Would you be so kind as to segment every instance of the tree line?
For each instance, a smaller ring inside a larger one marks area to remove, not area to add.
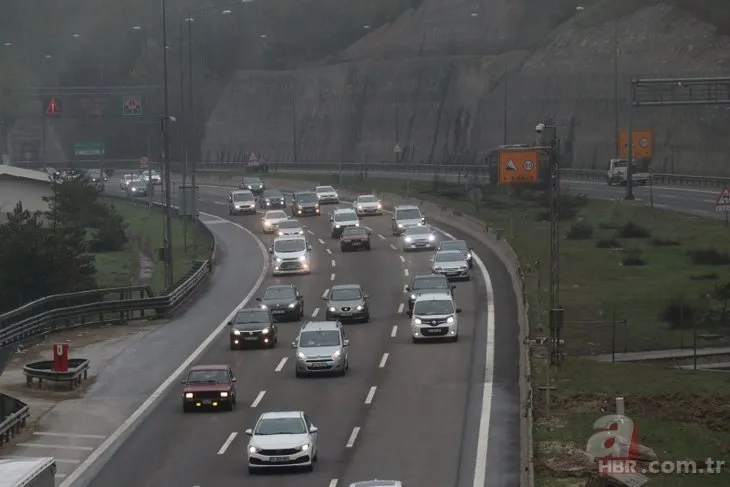
[[[53,182],[53,195],[43,199],[49,205],[46,212],[30,212],[19,201],[0,226],[0,313],[14,309],[27,303],[48,295],[93,289],[97,287],[95,279],[96,271],[93,253],[121,250],[127,243],[126,223],[115,208],[100,198],[100,189],[93,185],[80,173],[71,173]]]

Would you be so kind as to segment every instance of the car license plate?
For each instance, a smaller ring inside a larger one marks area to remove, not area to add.
[[[243,338],[246,340],[253,341],[258,340],[258,337],[254,336],[248,336]]]
[[[354,246],[358,246],[362,244],[362,242],[360,241],[351,241],[351,244]]]
[[[352,312],[342,312],[340,315],[344,317],[352,316]]]
[[[202,403],[206,405],[210,405],[212,402],[213,401],[209,399],[206,399],[202,400]]]
[[[441,332],[440,328],[431,328],[426,330],[426,332],[430,334],[436,334]]]
[[[281,309],[278,309],[273,311],[273,314],[281,314],[285,313],[285,310]]]
[[[270,461],[273,462],[286,462],[290,460],[290,457],[286,456],[273,456],[275,457],[270,457]]]
[[[326,363],[311,363],[307,365],[311,368],[327,368],[330,366]]]

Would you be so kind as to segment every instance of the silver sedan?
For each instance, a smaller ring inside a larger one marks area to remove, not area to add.
[[[426,226],[412,226],[405,229],[402,235],[402,247],[403,251],[418,250],[434,250],[437,244],[436,235],[432,229]]]
[[[434,257],[431,271],[435,274],[442,274],[450,280],[470,280],[470,273],[468,263],[465,254],[459,250],[448,250],[437,252]]]

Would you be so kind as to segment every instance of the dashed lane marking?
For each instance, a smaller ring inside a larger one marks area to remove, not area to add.
[[[335,280],[335,273],[332,273],[330,277],[330,280],[333,281]]]
[[[224,455],[227,450],[238,435],[238,433],[236,432],[232,432],[228,437],[219,450],[218,449],[217,455]]]
[[[389,353],[387,352],[385,353],[384,353],[381,359],[379,364],[379,368],[384,368],[387,362],[389,355]]]
[[[391,338],[393,338],[397,336],[398,327],[397,325],[393,325],[391,332]]]
[[[407,278],[409,275],[409,271],[406,267],[406,269],[404,269],[404,274]]]
[[[332,267],[336,267],[336,262],[333,258],[331,261],[331,265]]]
[[[358,426],[359,427],[354,427],[352,432],[346,443],[345,447],[348,448],[352,448],[354,445],[361,428]]]
[[[310,230],[307,230],[307,233],[311,234],[309,235],[314,235],[314,232]]]
[[[398,314],[402,314],[404,310],[405,306],[404,303],[400,303],[398,309]]]
[[[327,248],[325,249],[327,253],[331,255],[332,253],[331,249]]]
[[[378,234],[378,237],[383,240],[386,240],[386,237],[384,235],[380,234]]]
[[[405,257],[401,255],[399,257],[402,263],[405,263]]]
[[[371,386],[365,399],[365,404],[368,405],[372,404],[377,388],[377,386]]]
[[[312,313],[312,318],[315,318],[318,314],[320,310],[320,308],[315,308]]]
[[[251,408],[255,408],[259,405],[266,393],[267,392],[262,390],[259,393],[251,404]]]
[[[318,241],[320,244],[324,245],[325,243],[323,239],[319,238]]]
[[[329,289],[325,289],[322,295],[322,299],[326,299],[328,295],[329,291]]]
[[[281,360],[275,368],[275,372],[281,372],[286,363],[288,359],[289,358],[285,357],[281,359]]]
[[[391,249],[396,250],[397,250],[397,248],[394,244],[390,244]]]
[[[336,487],[338,483],[338,479],[336,478],[334,478],[330,480],[329,485],[328,487]]]

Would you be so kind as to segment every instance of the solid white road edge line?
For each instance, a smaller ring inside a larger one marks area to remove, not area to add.
[[[95,449],[93,447],[53,444],[27,443],[17,443],[16,446],[25,447],[30,447],[52,449],[65,450],[86,451],[92,451]]]
[[[352,432],[345,446],[347,448],[351,448],[353,447],[360,430],[360,429],[359,425],[358,427],[354,427]]]
[[[172,385],[177,383],[178,378],[201,356],[227,327],[227,323],[233,319],[238,311],[248,303],[258,291],[267,275],[268,269],[268,251],[258,237],[248,229],[237,223],[231,222],[235,226],[250,235],[257,244],[261,252],[264,264],[260,276],[250,291],[236,307],[180,365],[171,375],[167,377],[149,397],[103,442],[61,483],[58,487],[70,487],[90,468],[98,461],[103,454],[112,448],[116,449],[122,444],[118,441],[125,435],[132,432],[145,416],[150,413]],[[199,214],[221,219],[221,218],[211,214],[201,212]]]
[[[288,357],[283,357],[276,367],[275,368],[275,372],[281,372],[281,371],[285,365],[288,359]]]
[[[396,337],[398,329],[398,325],[393,325],[390,336],[392,338]]]
[[[400,303],[398,309],[398,314],[402,314],[404,310],[405,306],[404,303]]]
[[[259,393],[251,404],[250,408],[256,408],[260,403],[264,397],[267,391],[263,390],[259,392]]]
[[[107,437],[102,435],[82,434],[61,433],[55,432],[33,432],[33,435],[43,436],[64,437],[72,438],[95,439],[103,439]]]
[[[238,432],[234,432],[229,435],[229,436],[218,451],[216,455],[224,455],[227,450],[238,435]]]
[[[312,313],[312,318],[315,318],[318,314],[320,310],[320,308],[315,308]]]
[[[377,388],[377,386],[371,386],[365,399],[365,403],[366,405],[370,405],[373,401]]]
[[[387,362],[389,356],[389,352],[385,352],[382,357],[379,364],[379,368],[384,368]]]

